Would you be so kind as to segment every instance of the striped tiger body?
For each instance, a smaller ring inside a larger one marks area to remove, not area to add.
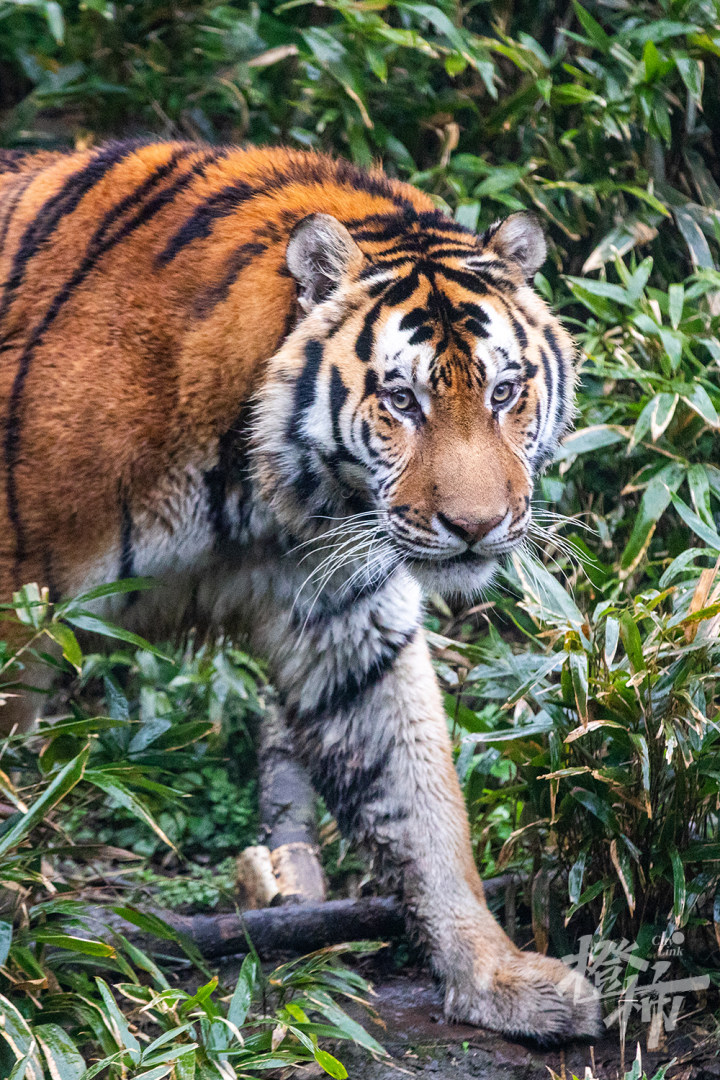
[[[421,628],[423,589],[473,596],[528,530],[533,480],[570,422],[574,380],[572,341],[528,284],[546,254],[542,233],[532,217],[516,214],[479,237],[441,214],[427,196],[408,185],[317,155],[278,149],[219,149],[179,143],[119,143],[77,153],[0,154],[0,326],[3,486],[0,496],[0,582],[4,598],[25,581],[40,581],[58,598],[122,577],[150,574],[160,583],[150,592],[106,600],[105,612],[149,636],[162,637],[194,627],[250,636],[252,646],[268,655],[294,743],[343,829],[371,848],[395,876],[411,919],[444,983],[447,1015],[550,1042],[597,1031],[597,1003],[589,987],[555,960],[519,953],[488,913],[473,860],[462,798],[453,767],[441,700]],[[27,721],[35,707],[29,698],[5,709],[4,724]]]

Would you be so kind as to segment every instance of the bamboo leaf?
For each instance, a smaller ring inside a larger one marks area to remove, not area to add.
[[[140,1044],[130,1030],[126,1018],[119,1008],[107,983],[101,977],[96,977],[95,980],[112,1023],[114,1034],[118,1047],[127,1051],[133,1062],[137,1064],[140,1060],[141,1056]]]
[[[99,769],[91,769],[86,772],[86,780],[106,793],[141,821],[148,825],[168,847],[176,851],[175,846],[153,817],[142,801],[121,782],[115,774],[108,775]]]
[[[25,814],[16,815],[9,820],[14,823],[0,838],[0,858],[7,855],[25,839],[36,825],[46,817],[50,812],[72,789],[83,777],[90,752],[89,742],[79,754],[68,763],[53,780],[40,797],[33,803]]]
[[[619,847],[617,839],[612,839],[610,846],[610,853],[612,861],[625,895],[630,913],[634,914],[636,903],[634,893],[633,873],[630,859],[626,849]]]
[[[43,1024],[34,1026],[34,1034],[44,1054],[52,1080],[80,1080],[86,1072],[86,1064],[69,1035],[58,1024]]]
[[[672,862],[674,895],[673,900],[673,919],[677,927],[683,927],[685,920],[686,894],[687,895],[685,872],[681,856],[676,846],[673,843],[670,847],[670,857]]]

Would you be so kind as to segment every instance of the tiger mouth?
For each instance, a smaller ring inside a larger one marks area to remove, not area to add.
[[[407,560],[409,564],[424,567],[440,568],[458,565],[478,566],[496,561],[497,556],[492,553],[486,555],[474,552],[470,548],[454,555],[437,558],[417,556],[412,556]]]

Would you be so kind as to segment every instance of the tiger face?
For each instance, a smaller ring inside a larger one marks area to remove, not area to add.
[[[533,216],[517,213],[479,238],[439,214],[428,213],[409,229],[393,218],[344,226],[327,215],[312,215],[295,228],[287,249],[287,267],[297,282],[303,318],[273,360],[259,407],[258,442],[262,485],[276,512],[295,535],[327,534],[357,562],[356,580],[365,585],[403,564],[426,589],[469,596],[489,582],[500,557],[513,549],[528,532],[534,476],[550,459],[570,421],[574,383],[572,341],[528,283],[546,256],[544,236]]]

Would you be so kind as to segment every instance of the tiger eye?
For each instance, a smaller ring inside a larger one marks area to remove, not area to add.
[[[493,390],[491,400],[494,405],[502,405],[507,403],[513,395],[515,388],[515,384],[511,382],[507,381],[498,384]]]
[[[409,389],[405,388],[400,388],[392,391],[390,396],[394,408],[402,412],[411,410],[417,407],[417,402],[415,397]]]

